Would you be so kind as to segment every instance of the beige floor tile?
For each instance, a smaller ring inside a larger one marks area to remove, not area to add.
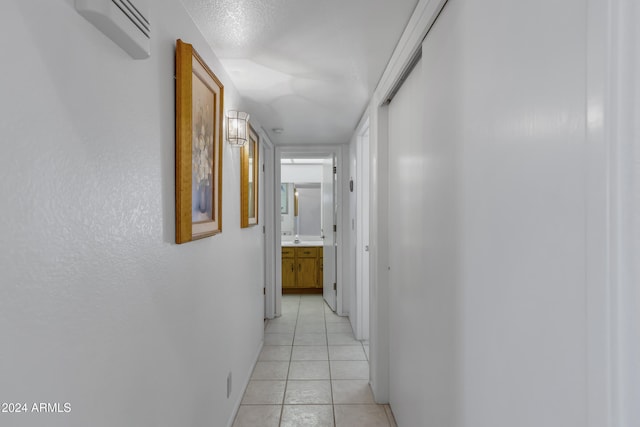
[[[308,315],[306,316],[299,316],[297,320],[297,324],[300,325],[302,324],[307,325],[320,325],[324,326],[325,322],[325,320],[323,316],[312,316]]]
[[[238,412],[232,427],[254,427],[258,426],[265,427],[279,427],[281,409],[281,405],[241,405]]]
[[[359,341],[355,339],[354,335],[351,333],[328,333],[327,335],[328,345],[353,345],[351,346],[358,345],[362,345]]]
[[[327,345],[327,338],[326,334],[322,333],[300,333],[296,332],[294,339],[293,346],[304,345]]]
[[[292,345],[294,333],[264,333],[264,345]]]
[[[391,427],[397,427],[397,422],[396,424],[395,418],[393,414],[392,410],[389,405],[384,405],[384,408],[389,422]]]
[[[331,385],[329,380],[315,380],[311,381],[307,380],[290,380],[287,384],[284,402],[286,404],[332,404]]]
[[[339,317],[329,309],[320,295],[288,296],[283,296],[282,316],[267,322],[265,326],[264,346],[244,396],[233,427],[303,427],[308,426],[331,427],[396,427],[389,405],[375,405],[369,385],[368,341],[362,342],[355,340],[348,317]]]
[[[259,357],[259,361],[289,361],[291,356],[291,346],[263,346],[262,350]]]
[[[271,324],[288,324],[292,323],[295,324],[296,322],[297,314],[297,310],[295,313],[287,314],[288,313],[283,313],[283,315],[267,321],[267,326]]]
[[[348,317],[339,316],[333,313],[329,314],[325,313],[325,321],[327,324],[332,323],[341,323],[350,324],[350,321]]]
[[[289,366],[289,362],[283,361],[260,361],[257,362],[251,377],[252,380],[275,380],[286,379],[288,371]]]
[[[324,322],[299,322],[296,326],[295,333],[326,333],[326,330]]]
[[[323,346],[294,346],[291,356],[291,360],[303,361],[307,361],[328,360],[328,355],[327,346],[325,345]]]
[[[352,327],[350,323],[336,322],[334,323],[327,323],[326,325],[326,329],[328,333],[351,333],[353,332]]]
[[[330,360],[357,361],[367,361],[366,356],[364,351],[361,345],[356,346],[329,346],[329,354]]]
[[[290,365],[289,374],[289,380],[307,380],[330,379],[329,365],[328,361],[292,361]]]
[[[331,369],[331,379],[356,379],[369,380],[369,364],[365,361],[330,361]]]
[[[282,416],[280,427],[334,427],[333,414],[333,410],[331,405],[284,405]]]
[[[258,404],[273,405],[282,404],[285,390],[286,381],[282,380],[283,381],[258,380],[259,381],[250,381],[245,392],[242,403],[247,405],[254,404]]]
[[[334,408],[335,413],[336,427],[389,427],[390,425],[384,409],[382,405],[335,405]]]
[[[333,399],[335,404],[375,404],[372,392],[369,385],[368,380],[333,380],[332,383]]]
[[[296,326],[296,322],[278,323],[273,323],[269,322],[265,328],[265,333],[293,333]]]

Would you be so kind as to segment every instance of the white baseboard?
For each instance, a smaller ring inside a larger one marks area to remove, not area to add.
[[[232,427],[241,404],[243,398],[251,378],[251,374],[253,371],[258,360],[260,354],[264,345],[264,340],[262,340],[256,354],[255,354],[254,358],[249,375],[248,376],[242,387],[241,393],[240,393],[229,421],[228,422],[227,427]]]

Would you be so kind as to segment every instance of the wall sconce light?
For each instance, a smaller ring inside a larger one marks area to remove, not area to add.
[[[248,142],[248,124],[249,114],[241,111],[229,110],[227,113],[227,139],[230,144],[237,147],[242,147]]]

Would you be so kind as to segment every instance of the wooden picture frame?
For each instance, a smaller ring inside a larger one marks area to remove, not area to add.
[[[258,224],[259,180],[259,137],[253,128],[249,124],[249,140],[241,149],[241,192],[241,228],[246,228]]]
[[[222,173],[223,111],[224,89],[222,84],[191,45],[179,39],[176,42],[176,161],[176,243],[179,244],[215,235],[222,231]]]

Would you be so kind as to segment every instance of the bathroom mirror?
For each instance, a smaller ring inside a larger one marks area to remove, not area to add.
[[[322,210],[321,183],[281,183],[281,231],[283,236],[312,236],[317,237],[321,236],[321,214]],[[298,216],[296,216],[296,204]]]

